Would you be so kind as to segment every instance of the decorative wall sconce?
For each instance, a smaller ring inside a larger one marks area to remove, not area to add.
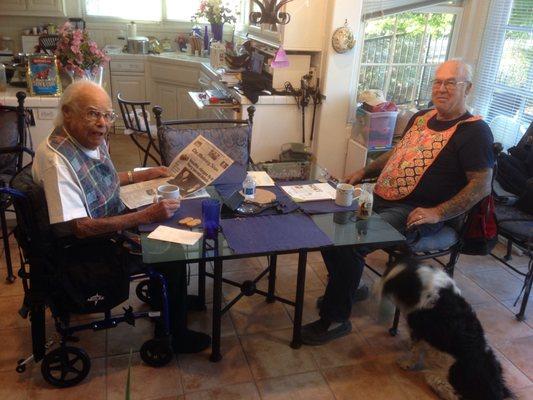
[[[355,40],[353,32],[347,23],[346,19],[343,26],[335,30],[332,36],[332,45],[334,49],[337,53],[344,53],[352,49],[355,44]]]
[[[289,22],[291,18],[289,14],[285,12],[281,12],[280,9],[286,4],[293,0],[281,0],[278,4],[278,0],[252,0],[253,3],[257,4],[261,11],[252,11],[250,14],[250,22],[257,24],[270,24],[274,31],[277,24],[285,25]]]

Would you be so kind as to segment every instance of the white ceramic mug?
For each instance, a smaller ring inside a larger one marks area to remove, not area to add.
[[[355,187],[352,185],[345,183],[339,183],[336,188],[336,193],[335,204],[339,206],[346,207],[351,206],[354,199],[354,195]]]
[[[180,201],[179,200],[181,199],[180,194],[180,190],[178,186],[170,184],[164,184],[166,185],[162,185],[157,188],[156,202],[158,202],[162,199],[172,199]]]

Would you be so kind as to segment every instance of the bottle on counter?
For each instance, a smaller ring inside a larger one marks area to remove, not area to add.
[[[7,88],[7,81],[6,72],[4,64],[0,63],[0,92],[2,92],[6,90]]]
[[[128,23],[127,30],[127,36],[128,38],[132,38],[137,36],[137,26],[135,22],[136,21],[131,21],[129,25]]]
[[[243,183],[243,192],[245,199],[249,200],[253,200],[255,198],[256,188],[256,183],[253,177],[249,174],[248,173]]]

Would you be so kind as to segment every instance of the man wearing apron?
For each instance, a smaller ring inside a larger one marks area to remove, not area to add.
[[[421,238],[437,233],[443,226],[444,222],[463,214],[490,193],[493,162],[493,138],[489,126],[478,116],[471,115],[466,109],[466,98],[472,87],[472,74],[470,66],[459,60],[449,60],[438,66],[432,85],[432,99],[435,109],[420,111],[411,118],[399,143],[392,149],[364,168],[345,178],[351,184],[356,184],[365,178],[378,178],[374,190],[374,211],[407,237],[407,245],[414,243]],[[350,314],[364,266],[364,257],[374,249],[338,248],[321,252],[329,274],[328,284],[320,306],[320,319],[304,326],[302,330],[302,341],[309,345],[319,345],[347,334],[351,331]]]

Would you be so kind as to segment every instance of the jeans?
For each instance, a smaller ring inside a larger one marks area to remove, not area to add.
[[[322,256],[328,272],[329,277],[320,312],[321,317],[333,322],[341,322],[347,320],[351,314],[352,302],[351,295],[359,285],[365,263],[365,256],[378,248],[368,246],[362,246],[357,248],[351,247],[339,247],[322,251]],[[374,198],[373,211],[379,213],[380,217],[391,225],[406,237],[406,242],[408,246],[420,239],[420,237],[436,233],[443,227],[443,223],[421,225],[413,230],[406,231],[406,224],[407,218],[411,212],[416,207],[405,203],[387,201],[375,196]]]

